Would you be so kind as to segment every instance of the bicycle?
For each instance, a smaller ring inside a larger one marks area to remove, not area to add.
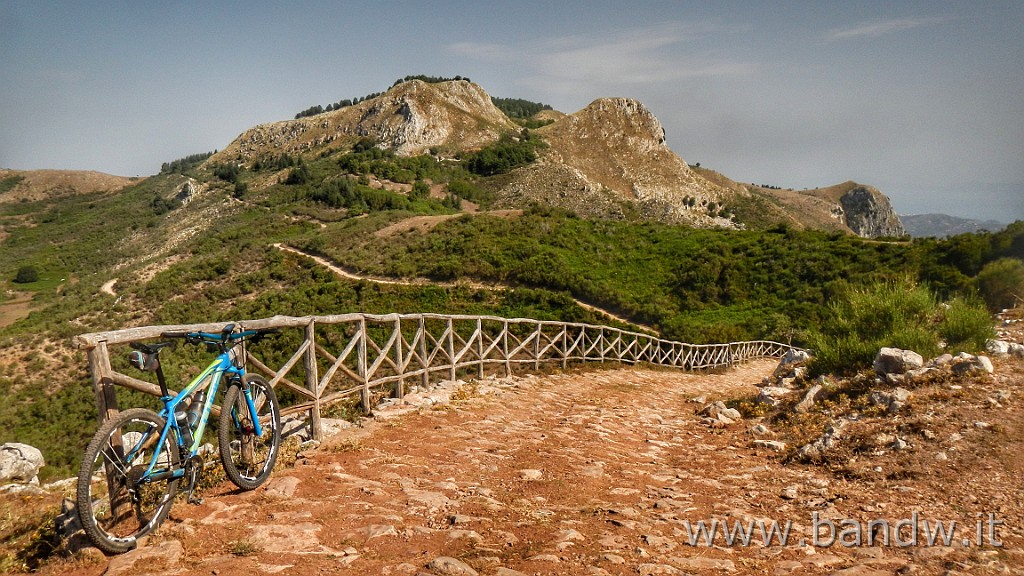
[[[161,351],[176,344],[173,340],[150,344],[134,342],[128,360],[133,367],[155,373],[160,387],[162,408],[159,412],[143,408],[129,408],[101,425],[89,443],[79,471],[77,490],[77,510],[85,533],[100,550],[115,555],[135,548],[139,539],[159,527],[169,513],[180,480],[185,479],[189,503],[201,503],[194,493],[205,464],[199,450],[220,384],[226,379],[228,385],[220,410],[217,435],[222,466],[228,478],[241,489],[252,490],[263,484],[270,476],[277,457],[281,439],[280,410],[274,390],[263,376],[246,373],[241,361],[244,356],[242,342],[254,342],[275,330],[248,330],[235,333],[235,324],[228,324],[221,333],[193,332],[164,332],[163,338],[184,339],[187,344],[206,344],[211,351],[220,351],[216,358],[178,394],[170,395],[159,359]]]

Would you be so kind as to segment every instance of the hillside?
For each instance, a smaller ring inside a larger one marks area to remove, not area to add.
[[[0,202],[0,319],[6,324],[0,346],[1,441],[20,441],[41,446],[50,465],[43,475],[60,475],[73,467],[95,419],[84,354],[67,344],[76,334],[136,326],[312,314],[418,312],[482,314],[582,322],[646,326],[670,339],[701,343],[759,339],[800,342],[829,316],[829,302],[856,287],[905,276],[926,284],[944,299],[973,293],[977,275],[988,262],[1017,254],[1024,228],[1016,224],[999,233],[946,242],[865,242],[829,214],[830,198],[740,184],[705,168],[690,167],[666,147],[660,125],[640,104],[628,99],[603,99],[576,114],[541,113],[551,124],[527,130],[502,114],[479,87],[464,81],[429,84],[412,80],[358,104],[314,116],[253,128],[204,163],[134,181],[115,192],[104,186],[57,187],[14,202]],[[571,186],[556,194],[545,176],[530,193],[548,194],[552,201],[501,210],[516,185],[529,175],[556,173],[607,199],[605,218],[586,209],[602,205]],[[354,276],[383,281],[370,282],[337,277],[311,259],[272,247],[277,244],[311,254]],[[810,209],[790,210],[784,202],[788,195],[821,207],[812,223]],[[38,281],[13,282],[23,267],[38,272]],[[7,194],[30,179],[6,178]],[[852,184],[831,192],[839,199],[860,186]],[[658,162],[631,165],[639,153]],[[381,146],[388,140],[403,152]],[[687,218],[700,226],[678,225]]]
[[[50,170],[37,170],[25,171],[4,169],[0,168],[0,203],[25,202],[59,198],[73,195],[100,192],[113,193],[138,180],[137,178],[120,177],[94,171]]]
[[[520,209],[533,202],[557,206],[587,217],[622,219],[633,217],[674,224],[726,228],[762,228],[784,223],[801,227],[842,231],[866,237],[901,236],[903,231],[885,196],[876,189],[853,183],[808,192],[772,191],[707,176],[705,171],[693,170],[667,146],[663,126],[641,102],[626,98],[603,98],[572,114],[543,110],[536,119],[550,123],[530,132],[544,141],[536,161],[512,170],[502,181],[493,183],[496,207]],[[503,135],[516,133],[519,127],[497,109],[483,88],[464,80],[431,83],[413,80],[401,83],[381,95],[344,108],[307,117],[261,125],[248,130],[207,161],[207,165],[229,162],[249,166],[288,154],[316,157],[331,154],[368,137],[379,147],[407,157],[430,154],[438,158],[457,158],[499,141]]]

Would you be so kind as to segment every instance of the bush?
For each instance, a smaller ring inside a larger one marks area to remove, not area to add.
[[[983,303],[976,300],[970,300],[959,298],[949,303],[944,312],[938,327],[939,336],[946,342],[948,350],[952,352],[959,351],[975,352],[984,349],[986,341],[994,337],[993,322]]]
[[[23,284],[37,282],[39,279],[39,274],[36,268],[32,266],[23,266],[18,269],[15,277],[13,281],[19,284]]]
[[[990,310],[995,311],[1013,307],[1019,302],[1024,300],[1024,262],[1015,258],[1001,258],[985,265],[978,274],[976,280],[981,294]]]
[[[951,347],[972,352],[981,349],[992,332],[991,322],[984,308],[977,302],[959,299],[946,306],[941,306],[929,290],[906,279],[851,290],[846,297],[829,303],[827,316],[819,331],[812,332],[808,339],[815,356],[811,369],[813,375],[828,373],[849,374],[870,367],[880,347],[892,347],[913,350],[927,358],[939,354],[943,340]]]

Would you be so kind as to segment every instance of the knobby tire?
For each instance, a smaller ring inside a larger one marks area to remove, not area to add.
[[[149,409],[134,408],[122,412],[102,425],[88,445],[79,472],[77,490],[77,509],[84,531],[98,548],[109,554],[119,554],[135,548],[138,539],[156,529],[165,519],[172,505],[177,490],[178,478],[142,483],[138,482],[148,467],[155,451],[159,452],[157,469],[178,469],[179,455],[171,432],[160,445],[159,436],[165,424],[165,419]],[[134,456],[128,461],[126,457],[134,452]]]
[[[245,490],[252,490],[263,484],[270,476],[278,455],[281,439],[280,410],[274,390],[263,376],[247,374],[244,382],[250,387],[263,433],[260,437],[255,435],[249,409],[239,384],[230,385],[226,393],[219,420],[218,435],[222,464],[228,478],[237,486]]]

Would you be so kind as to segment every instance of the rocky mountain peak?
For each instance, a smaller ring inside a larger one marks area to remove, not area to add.
[[[597,137],[606,147],[615,148],[623,144],[648,150],[666,145],[665,131],[659,120],[639,101],[627,98],[603,98],[596,100],[578,112],[569,116],[565,121],[580,137]]]
[[[559,118],[553,123],[538,130],[550,147],[537,164],[518,170],[517,178],[502,190],[503,202],[508,206],[534,201],[554,204],[588,216],[620,218],[634,206],[644,218],[698,226],[735,227],[734,222],[711,213],[709,206],[717,205],[727,193],[724,189],[695,175],[683,160],[667,146],[664,129],[658,119],[640,102],[627,98],[601,98],[574,114]]]
[[[873,238],[878,237],[902,237],[905,233],[902,223],[890,204],[889,199],[876,188],[871,186],[857,185],[840,197],[839,202],[842,208],[846,225],[858,236]]]
[[[501,134],[517,127],[491,101],[489,96],[479,85],[463,80],[434,83],[412,80],[397,85],[383,95],[341,109],[302,118],[259,125],[244,132],[221,152],[212,158],[211,162],[235,161],[245,163],[265,155],[298,154],[341,140],[353,141],[365,137],[374,138],[382,147],[394,150],[401,155],[425,154],[431,147],[448,147],[456,149],[477,148],[497,140]]]
[[[581,110],[568,115],[551,110],[537,116],[552,122],[533,131],[547,143],[536,162],[513,171],[497,191],[497,207],[518,208],[537,202],[558,206],[588,217],[617,219],[631,217],[699,227],[743,228],[747,223],[738,213],[754,217],[758,226],[775,222],[849,232],[868,237],[903,235],[903,229],[888,201],[877,189],[852,183],[802,192],[743,185],[708,170],[695,170],[668,147],[664,126],[644,104],[632,98],[599,98]],[[517,135],[522,128],[495,106],[486,90],[466,80],[435,82],[412,80],[397,84],[383,94],[343,108],[297,119],[264,124],[248,130],[208,162],[250,163],[261,158],[318,153],[330,148],[342,150],[363,138],[373,138],[379,146],[409,157],[439,150],[451,156],[485,147],[507,134]]]

